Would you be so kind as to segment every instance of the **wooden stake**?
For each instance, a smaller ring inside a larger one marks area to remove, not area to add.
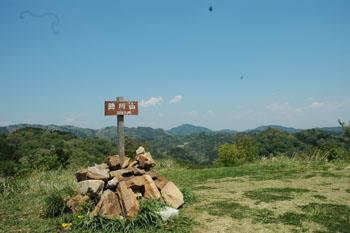
[[[117,141],[118,149],[118,153],[120,157],[121,155],[122,161],[124,161],[125,153],[125,141],[124,124],[124,115],[117,115],[117,135],[118,143]],[[124,98],[122,97],[117,97],[117,101],[123,101]]]

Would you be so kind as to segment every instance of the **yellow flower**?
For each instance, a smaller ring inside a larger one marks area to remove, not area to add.
[[[73,224],[71,223],[62,223],[61,225],[63,229],[67,229]]]

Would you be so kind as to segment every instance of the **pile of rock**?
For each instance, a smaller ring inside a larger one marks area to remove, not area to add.
[[[136,151],[136,156],[134,160],[127,157],[121,157],[117,155],[108,156],[104,163],[78,171],[76,175],[78,183],[78,194],[67,201],[67,205],[73,212],[77,212],[81,205],[90,199],[97,198],[99,200],[95,208],[91,213],[91,216],[99,215],[111,219],[125,217],[130,218],[136,216],[139,210],[139,206],[138,199],[144,198],[149,199],[162,199],[168,205],[173,208],[179,208],[184,204],[183,195],[173,182],[169,181],[163,176],[161,176],[152,169],[156,164],[149,152],[145,152],[144,147],[139,147]]]

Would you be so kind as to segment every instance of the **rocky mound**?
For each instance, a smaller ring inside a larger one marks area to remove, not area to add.
[[[124,156],[124,161],[121,156],[116,155],[108,156],[104,163],[78,171],[75,176],[78,182],[78,186],[77,195],[71,198],[67,201],[67,205],[73,212],[77,212],[80,205],[91,199],[97,198],[98,202],[93,212],[91,212],[91,216],[95,216],[99,215],[106,218],[112,219],[125,217],[130,218],[136,216],[139,210],[139,205],[138,200],[142,198],[151,199],[158,199],[162,200],[168,205],[173,208],[179,208],[184,204],[183,195],[176,185],[165,177],[158,174],[153,169],[156,164],[150,153],[145,151],[144,147],[139,147],[136,151],[135,160]]]

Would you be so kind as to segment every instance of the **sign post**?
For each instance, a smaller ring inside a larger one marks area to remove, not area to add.
[[[117,117],[117,140],[118,140],[117,144],[118,148],[118,153],[120,157],[121,155],[122,161],[124,161],[125,151],[125,140],[124,123],[124,115],[118,114]],[[117,104],[119,101],[123,101],[123,97],[117,97],[116,102],[117,100]]]
[[[124,121],[124,115],[138,115],[138,102],[136,101],[124,101],[123,97],[117,97],[116,101],[105,101],[105,115],[107,116],[111,116],[116,115],[117,117],[117,141],[118,153],[124,161],[125,153],[125,142]]]

